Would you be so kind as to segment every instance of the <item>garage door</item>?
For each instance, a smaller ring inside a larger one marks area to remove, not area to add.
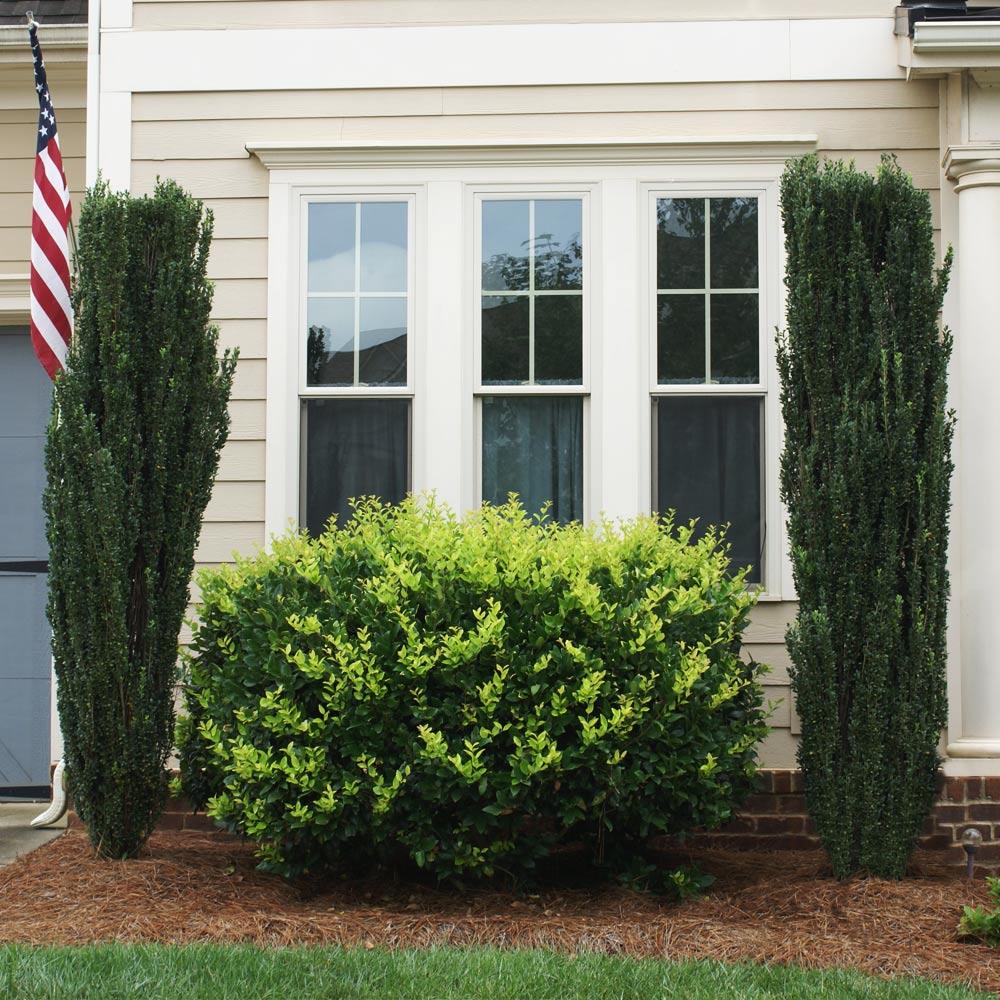
[[[50,633],[45,614],[47,555],[41,499],[44,483],[44,442],[49,413],[51,384],[33,353],[26,329],[0,327],[0,797],[49,795],[51,670]]]

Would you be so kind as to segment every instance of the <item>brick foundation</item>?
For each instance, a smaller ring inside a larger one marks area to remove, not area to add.
[[[806,812],[801,771],[793,770],[762,770],[758,776],[758,789],[730,823],[716,831],[697,835],[697,843],[744,850],[815,849],[821,847],[813,825]],[[941,775],[935,804],[919,842],[922,848],[939,852],[949,864],[966,865],[966,855],[961,845],[961,836],[968,827],[976,827],[984,839],[976,854],[976,867],[993,873],[1000,870],[1000,777],[945,777]]]
[[[695,843],[741,850],[790,850],[819,849],[821,845],[806,811],[801,771],[793,770],[761,770],[758,775],[758,788],[731,822],[716,831],[697,834]],[[1000,872],[1000,777],[942,777],[932,815],[928,818],[919,843],[922,848],[938,852],[948,864],[965,865],[966,856],[961,844],[961,836],[968,827],[976,827],[984,839],[976,854],[976,867],[984,872]],[[170,799],[157,828],[165,830],[191,830],[224,834],[206,815],[193,813],[185,799]],[[79,818],[70,810],[69,826],[80,827]]]

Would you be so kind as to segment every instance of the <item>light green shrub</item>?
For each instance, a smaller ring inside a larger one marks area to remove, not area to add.
[[[461,521],[429,499],[411,499],[395,509],[365,502],[348,524],[315,540],[297,534],[274,542],[273,551],[205,574],[186,691],[189,718],[181,748],[183,785],[193,801],[231,829],[257,840],[264,867],[289,875],[324,867],[409,859],[441,876],[525,872],[559,843],[584,841],[597,861],[616,867],[633,862],[638,843],[651,834],[677,834],[726,821],[754,784],[755,745],[766,731],[756,666],[740,660],[740,637],[755,598],[729,570],[724,549],[714,532],[693,543],[690,530],[644,518],[619,527],[539,524],[515,505],[482,509]]]

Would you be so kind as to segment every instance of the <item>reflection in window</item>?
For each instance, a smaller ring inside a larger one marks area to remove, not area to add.
[[[657,384],[757,384],[760,380],[759,347],[759,235],[758,200],[754,197],[657,199]]]
[[[306,369],[308,386],[385,386],[407,384],[407,204],[403,202],[316,202],[309,204]]]
[[[481,380],[486,385],[532,384],[581,385],[583,377],[583,275],[582,200],[576,199],[485,200],[482,205],[481,338]]]

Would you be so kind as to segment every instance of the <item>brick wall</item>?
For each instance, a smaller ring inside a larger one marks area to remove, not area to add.
[[[758,775],[758,788],[732,822],[718,830],[697,835],[695,843],[743,850],[800,850],[821,848],[813,823],[806,813],[802,776],[798,770],[761,770]],[[968,827],[976,827],[984,839],[976,855],[977,870],[1000,872],[1000,777],[941,777],[933,813],[927,820],[919,846],[937,852],[948,864],[965,865],[966,856],[961,844],[961,836]],[[184,799],[171,799],[159,824],[159,829],[176,830],[220,831],[204,814],[194,814]],[[71,810],[69,817],[70,826],[79,826],[79,820]]]
[[[820,846],[813,824],[806,813],[801,771],[793,770],[762,770],[758,776],[758,789],[735,818],[720,830],[698,835],[698,843],[742,849],[776,850],[781,849],[814,849]],[[961,845],[961,836],[968,827],[975,827],[982,834],[983,842],[976,854],[976,865],[986,871],[1000,871],[1000,777],[941,777],[933,813],[927,820],[920,842],[922,848],[939,852],[949,864],[964,865],[967,857]]]

